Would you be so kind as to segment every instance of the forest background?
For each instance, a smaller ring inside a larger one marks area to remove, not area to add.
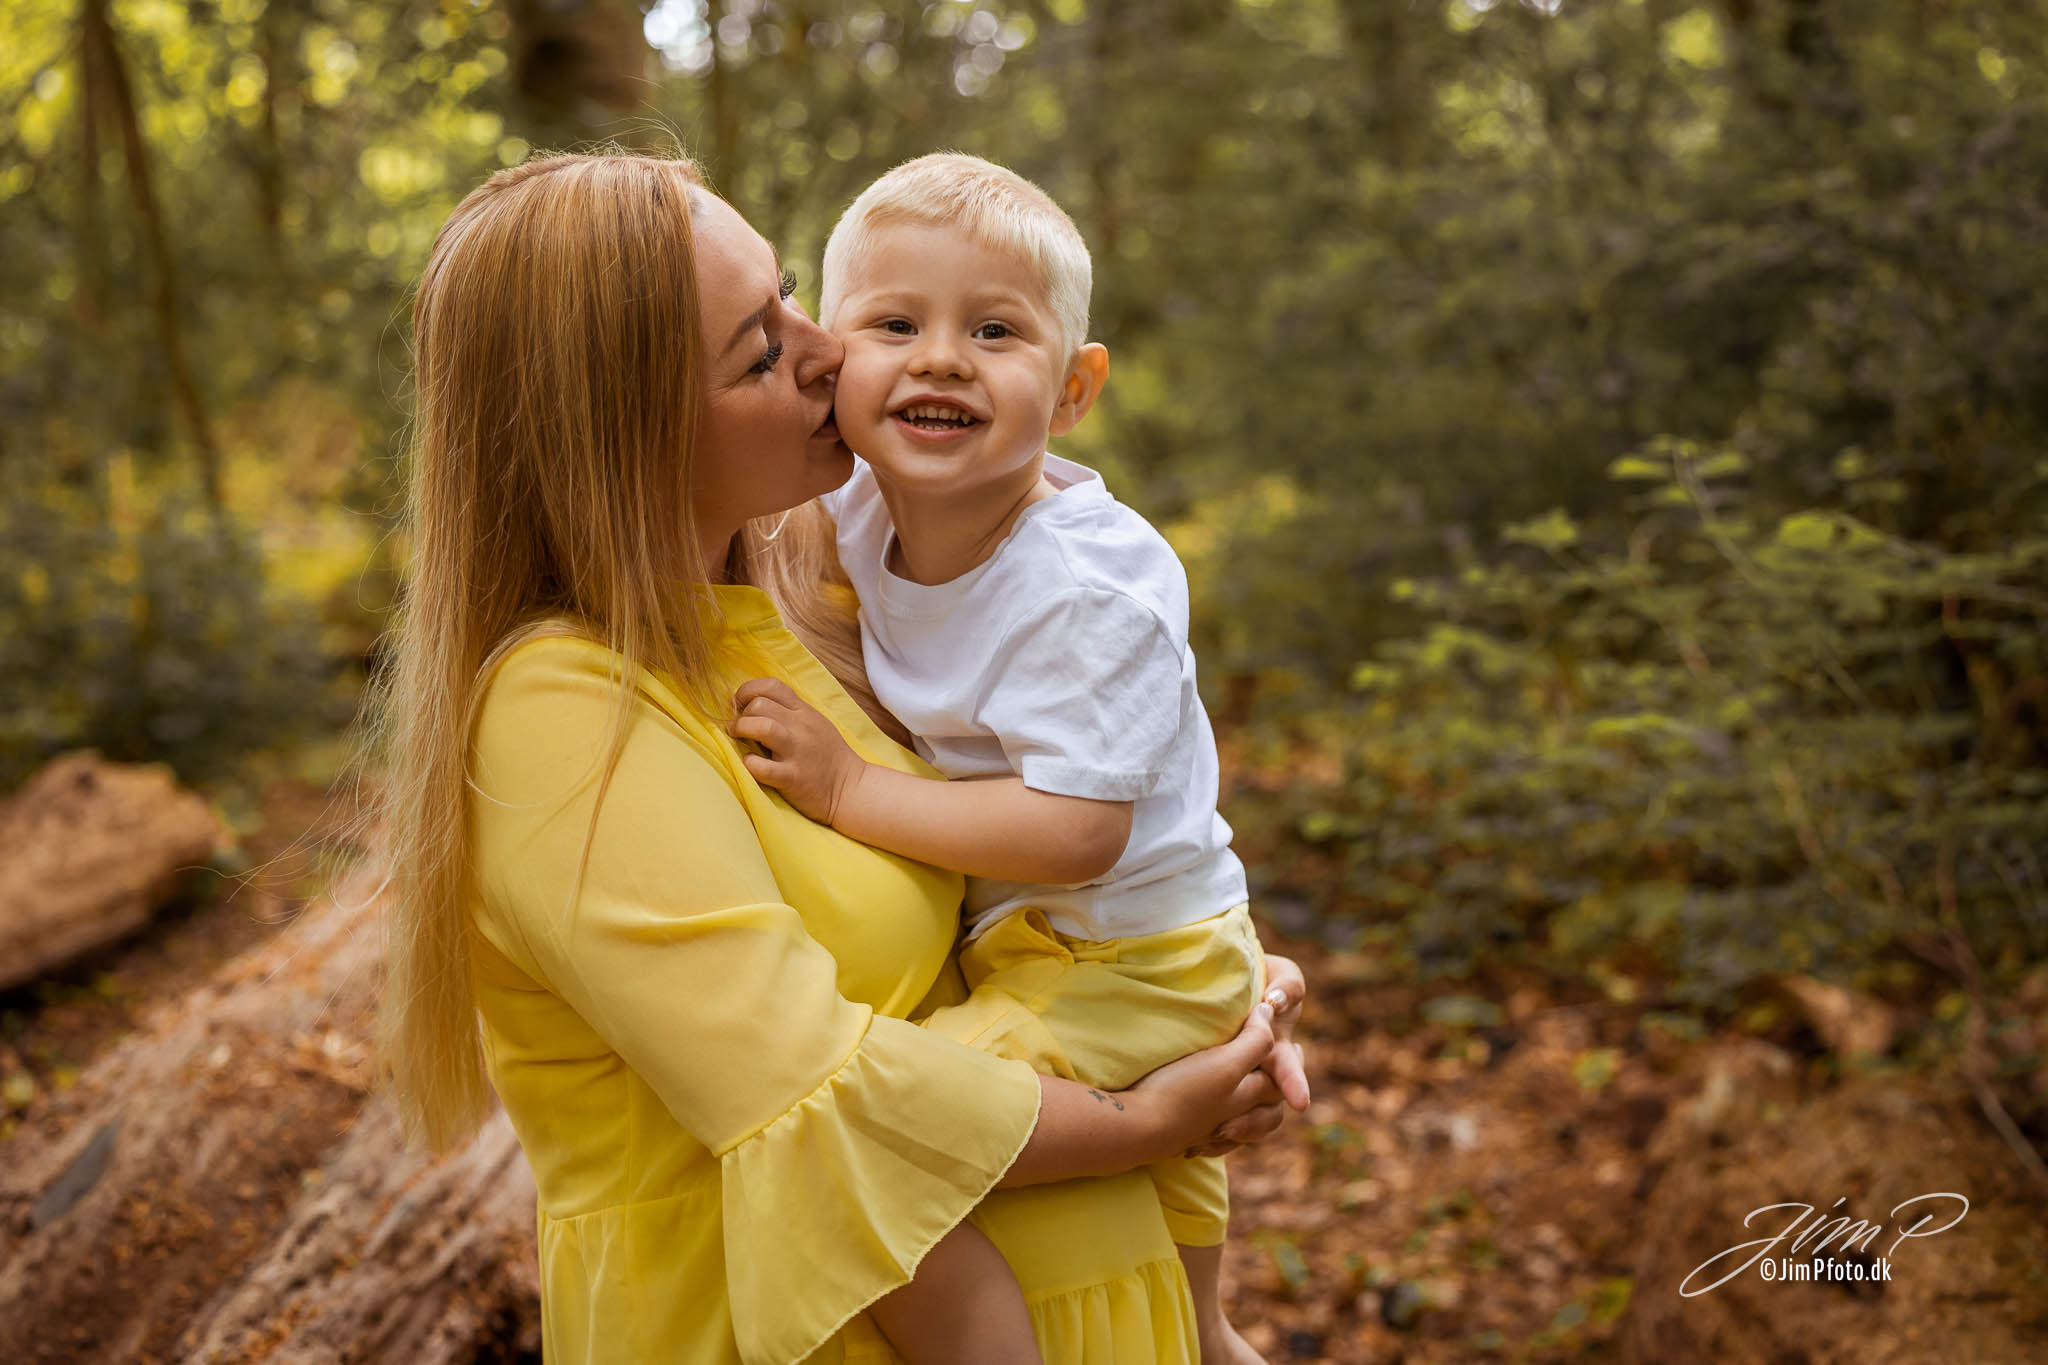
[[[1066,447],[1163,528],[1190,568],[1203,686],[1229,751],[1229,803],[1271,923],[1327,946],[1360,981],[1475,980],[1508,968],[1640,1010],[1654,1029],[1787,1035],[1786,977],[1844,985],[1911,1021],[1887,1054],[1826,1064],[1966,1071],[2016,1147],[2048,1140],[2048,629],[2048,11],[2032,0],[1045,0],[660,0],[644,12],[612,0],[14,0],[0,36],[0,784],[71,748],[166,762],[243,824],[268,776],[330,779],[407,552],[395,515],[405,436],[408,292],[440,221],[470,187],[538,147],[688,148],[815,296],[819,248],[839,209],[879,171],[948,146],[991,156],[1039,182],[1075,216],[1097,259],[1093,329],[1114,357],[1108,398]],[[1500,1020],[1478,987],[1439,997],[1429,1021],[1462,1039]],[[1591,1048],[1575,1074],[1597,1091],[1615,1059]]]

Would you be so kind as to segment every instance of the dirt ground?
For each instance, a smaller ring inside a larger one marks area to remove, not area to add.
[[[1269,947],[1300,958],[1313,986],[1303,1023],[1317,1099],[1279,1138],[1232,1158],[1234,1233],[1226,1258],[1232,1317],[1270,1361],[1403,1362],[1618,1360],[1848,1361],[2048,1361],[2048,1203],[1955,1087],[1910,1075],[1842,1079],[1809,1037],[1702,1036],[1642,1007],[1566,990],[1528,973],[1424,984],[1407,979],[1389,953],[1319,942],[1299,915],[1261,927]],[[0,1162],[86,1067],[152,1010],[203,983],[222,962],[271,935],[318,885],[317,859],[301,833],[331,812],[322,793],[288,786],[272,790],[248,857],[267,872],[251,884],[166,914],[139,938],[63,976],[0,998]],[[1677,1285],[1706,1247],[1733,1245],[1759,1188],[1825,1205],[1839,1195],[1877,1194],[1922,1179],[1973,1192],[1973,1240],[1906,1246],[1897,1257],[1918,1287],[1736,1286],[1711,1298],[1681,1299]],[[1909,1134],[1923,1164],[1901,1175],[1885,1164],[1886,1134]],[[508,1324],[487,1358],[517,1358],[532,1325]],[[1808,1324],[1825,1324],[1831,1344],[1802,1339]],[[1847,1134],[1870,1153],[1831,1150]]]
[[[1530,975],[1418,987],[1373,953],[1337,952],[1267,926],[1267,948],[1299,957],[1313,985],[1303,1024],[1317,1096],[1306,1117],[1280,1139],[1232,1157],[1233,1241],[1227,1253],[1235,1321],[1270,1361],[1401,1362],[1608,1360],[1770,1362],[2031,1362],[2048,1360],[2048,1200],[1952,1077],[1900,1073],[1844,1074],[1800,1028],[1784,1026],[1778,1039],[1689,1033],[1643,1007],[1564,993]],[[1800,1199],[1823,1209],[1842,1196],[1856,1215],[1878,1223],[1898,1200],[1943,1189],[1970,1193],[1969,1233],[1903,1246],[1894,1260],[1903,1284],[1763,1284],[1755,1272],[1707,1295],[1680,1296],[1688,1272],[1718,1251],[1786,1225],[1788,1214],[1744,1230],[1744,1215],[1764,1204]]]

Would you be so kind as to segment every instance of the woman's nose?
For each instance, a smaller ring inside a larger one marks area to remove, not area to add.
[[[845,348],[837,337],[799,313],[800,322],[793,320],[793,326],[801,331],[796,338],[798,355],[796,375],[799,386],[806,388],[835,376],[843,361]]]

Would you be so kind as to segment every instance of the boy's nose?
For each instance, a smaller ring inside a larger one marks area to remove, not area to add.
[[[974,375],[971,356],[957,338],[943,331],[928,331],[922,335],[911,365],[911,373],[938,375],[953,378],[970,378]]]

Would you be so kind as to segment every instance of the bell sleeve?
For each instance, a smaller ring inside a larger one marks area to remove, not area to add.
[[[734,1334],[747,1365],[781,1365],[807,1356],[877,1298],[908,1281],[924,1254],[992,1189],[1028,1140],[1038,1117],[1039,1081],[1026,1064],[992,1058],[840,996],[834,961],[782,899],[749,817],[717,756],[644,693],[634,699],[623,749],[600,805],[597,787],[618,707],[604,652],[549,642],[514,653],[494,680],[474,737],[478,881],[492,924],[514,939],[538,979],[565,1000],[649,1086],[676,1121],[719,1159],[722,1184],[724,1250]]]

